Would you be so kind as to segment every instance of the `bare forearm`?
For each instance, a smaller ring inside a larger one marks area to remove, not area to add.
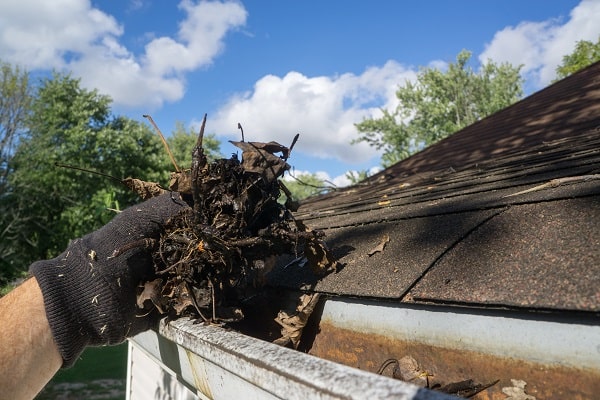
[[[3,391],[0,397],[15,399],[32,399],[54,375],[62,365],[62,358],[54,341],[46,316],[42,294],[35,278],[31,278],[15,289],[0,300],[0,342],[2,346],[0,353],[0,387]]]

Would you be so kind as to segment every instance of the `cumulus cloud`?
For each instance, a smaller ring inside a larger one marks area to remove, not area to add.
[[[486,45],[484,52],[478,57],[482,63],[490,59],[496,62],[509,62],[514,65],[523,65],[522,71],[534,89],[539,89],[549,84],[555,77],[555,69],[562,61],[563,56],[573,51],[577,41],[586,40],[595,42],[600,34],[600,2],[596,0],[584,0],[578,5],[572,9],[567,20],[557,18],[539,22],[523,22],[514,27],[510,26],[496,33],[491,42]]]
[[[415,79],[415,72],[389,60],[384,66],[367,68],[361,75],[348,73],[331,77],[326,76],[308,77],[298,72],[289,72],[283,77],[268,75],[257,81],[251,91],[233,96],[218,111],[211,119],[211,127],[217,131],[237,136],[236,128],[238,120],[243,122],[245,131],[251,133],[253,140],[260,141],[275,140],[287,144],[296,133],[300,133],[300,139],[294,151],[321,158],[337,159],[346,162],[364,162],[376,155],[376,150],[364,143],[350,146],[351,141],[357,138],[357,131],[354,124],[366,117],[380,117],[380,108],[392,108],[396,106],[395,92],[398,86],[408,79]]]
[[[4,59],[34,69],[62,68],[68,63],[68,59],[77,54],[81,55],[86,53],[90,47],[107,37],[114,37],[122,34],[122,28],[113,17],[91,7],[86,1],[68,0],[60,0],[49,2],[41,0],[20,0],[0,2],[0,53]]]
[[[295,181],[295,178],[300,178],[304,175],[314,175],[325,183],[326,186],[331,186],[336,188],[340,188],[348,186],[352,184],[352,182],[348,175],[358,176],[361,171],[353,170],[348,170],[346,173],[332,177],[327,171],[320,171],[313,172],[306,170],[299,170],[293,169],[285,174],[283,178],[284,181]],[[368,169],[367,172],[368,176],[374,175],[382,170],[382,166],[375,166]]]
[[[209,64],[223,50],[223,39],[228,32],[246,24],[247,12],[239,2],[194,2],[190,0],[182,0],[179,5],[186,15],[180,23],[176,38],[166,37],[157,37],[148,42],[142,55],[135,55],[118,42],[125,29],[111,16],[94,7],[86,0],[60,0],[49,2],[42,0],[21,0],[17,2],[0,2],[0,53],[5,61],[22,65],[30,69],[51,69],[68,70],[81,77],[85,86],[97,88],[101,92],[110,94],[116,104],[128,106],[160,106],[165,101],[174,101],[182,98],[185,91],[184,73]]]

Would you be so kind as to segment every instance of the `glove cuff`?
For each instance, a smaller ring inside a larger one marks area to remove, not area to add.
[[[87,346],[101,343],[106,344],[120,343],[124,338],[124,334],[109,328],[107,321],[113,320],[111,326],[124,326],[115,320],[119,315],[119,307],[109,286],[105,284],[99,279],[97,270],[100,266],[94,263],[85,252],[85,246],[81,245],[85,238],[74,241],[65,252],[55,259],[35,262],[30,266],[30,272],[34,275],[43,294],[46,315],[56,344],[63,359],[63,369],[72,366]]]
[[[61,270],[61,259],[67,252],[53,260],[35,262],[30,267],[30,271],[36,279],[43,295],[46,314],[54,339],[63,360],[63,369],[72,366],[89,342],[89,337],[81,332],[81,321],[78,320],[77,313],[71,309],[72,302],[68,301],[70,295],[69,285],[79,283],[69,278],[68,274],[63,274]],[[63,285],[62,280],[67,281]]]
[[[71,366],[86,346],[112,345],[120,343],[126,338],[147,329],[153,321],[152,315],[137,316],[139,309],[136,303],[136,289],[140,281],[147,278],[152,266],[152,255],[148,248],[134,246],[117,256],[113,255],[116,250],[145,239],[158,239],[163,225],[169,217],[188,207],[177,193],[167,193],[126,209],[102,228],[72,242],[60,256],[51,260],[39,261],[32,264],[29,270],[36,278],[43,294],[46,313],[56,344],[63,358],[63,367]]]

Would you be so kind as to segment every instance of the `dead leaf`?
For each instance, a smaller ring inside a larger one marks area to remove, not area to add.
[[[281,144],[274,142],[265,143],[257,142],[243,142],[229,141],[234,145],[242,150],[242,168],[246,171],[261,174],[267,182],[272,182],[278,177],[283,175],[284,171],[291,169],[285,160],[289,154],[289,149]],[[278,152],[281,152],[283,156],[281,157],[274,155]]]
[[[421,387],[429,387],[429,382],[428,378],[433,375],[422,369],[421,369],[416,360],[411,356],[405,356],[400,359],[389,359],[384,362],[377,373],[382,375],[385,369],[390,365],[394,365],[392,372],[392,378],[398,379],[409,382]]]
[[[319,293],[312,293],[310,294],[302,294],[299,299],[299,303],[294,314],[291,315],[284,311],[280,311],[275,319],[278,324],[282,326],[281,332],[282,336],[281,338],[275,340],[274,343],[284,346],[291,342],[296,350],[299,344],[302,332],[320,297]]]
[[[374,247],[371,251],[367,252],[368,256],[371,256],[378,252],[383,252],[387,243],[391,240],[388,234],[384,234],[378,245]]]
[[[337,261],[332,258],[332,254],[324,243],[316,239],[306,241],[304,252],[310,268],[314,274],[320,277],[337,270],[338,266]]]
[[[126,186],[135,192],[143,199],[148,199],[157,196],[166,192],[158,183],[151,182],[147,182],[139,179],[133,178],[126,178],[121,181],[126,185]]]
[[[417,362],[413,357],[409,356],[405,356],[398,361],[398,367],[400,375],[402,380],[415,384],[422,387],[426,387],[428,384],[428,377],[432,375],[420,368]]]
[[[161,294],[162,286],[162,279],[159,278],[152,281],[145,282],[142,289],[141,293],[137,297],[137,304],[138,308],[143,309],[147,308],[146,306],[147,301],[149,301],[157,308],[160,313],[164,313],[160,303]]]
[[[482,384],[474,382],[472,379],[468,379],[443,385],[440,383],[432,383],[430,379],[435,377],[430,373],[418,364],[418,363],[412,356],[403,356],[400,360],[394,359],[389,359],[384,362],[377,372],[378,374],[382,375],[385,369],[390,365],[394,365],[392,372],[392,377],[398,379],[409,382],[421,387],[425,387],[434,390],[445,393],[468,398],[496,384],[500,380]],[[530,400],[523,398],[518,398],[518,400]]]
[[[266,276],[274,265],[274,260],[281,255],[305,253],[313,272],[320,278],[338,265],[322,241],[323,233],[309,230],[299,221],[278,200],[281,188],[278,180],[289,167],[286,161],[291,149],[274,142],[231,142],[243,151],[241,162],[236,153],[227,159],[207,160],[202,145],[205,119],[204,120],[192,155],[191,169],[182,171],[178,167],[171,177],[170,189],[191,194],[192,206],[169,219],[163,226],[164,230],[152,248],[155,275],[148,280],[160,276],[163,280],[161,287],[149,285],[140,298],[140,304],[156,304],[161,313],[174,317],[191,316],[207,322],[223,323],[240,320],[243,316],[241,306],[263,288]],[[281,315],[280,320],[289,327],[288,340],[297,345],[302,328],[301,323],[308,309],[293,310],[296,306],[295,300],[290,313]],[[125,250],[119,248],[116,257]]]
[[[524,380],[511,379],[512,387],[503,387],[502,392],[507,395],[506,400],[536,400],[536,397],[533,396],[526,393],[525,390],[527,384]]]
[[[187,194],[191,194],[192,189],[191,186],[191,170],[189,169],[184,171],[178,172],[172,172],[170,177],[169,188],[170,190],[178,192]]]
[[[449,394],[455,395],[461,397],[469,398],[486,389],[494,385],[500,381],[498,380],[487,383],[482,384],[474,382],[472,379],[468,379],[462,381],[450,383],[443,386],[439,388],[434,388],[434,390]]]
[[[185,309],[189,307],[193,307],[194,303],[192,297],[192,295],[188,289],[188,287],[185,282],[181,282],[175,288],[175,294],[172,298],[172,306],[175,311],[178,315],[182,315]]]

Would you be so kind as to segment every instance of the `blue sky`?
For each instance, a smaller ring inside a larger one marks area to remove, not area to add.
[[[442,67],[464,49],[472,50],[474,67],[489,58],[522,65],[528,94],[545,86],[554,78],[555,67],[579,40],[596,40],[600,32],[600,0],[473,0],[451,1],[442,0],[304,1],[265,0],[212,2],[155,0],[151,1],[24,0],[0,3],[0,59],[24,66],[34,73],[46,73],[51,70],[71,71],[87,87],[97,89],[113,98],[113,112],[143,121],[142,114],[149,113],[165,133],[171,132],[177,120],[193,126],[208,112],[207,131],[218,135],[225,155],[234,150],[225,141],[238,138],[237,121],[243,125],[247,140],[289,143],[297,132],[301,137],[289,161],[297,171],[316,172],[342,185],[345,171],[368,169],[379,165],[379,153],[366,145],[350,145],[350,141],[358,136],[353,124],[367,117],[380,116],[380,108],[395,108],[395,89],[407,80],[414,80],[420,65]]]

